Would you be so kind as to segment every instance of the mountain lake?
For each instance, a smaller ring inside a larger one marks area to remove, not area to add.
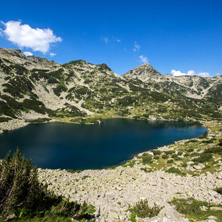
[[[33,164],[40,168],[63,169],[83,170],[84,169],[100,169],[120,164],[136,155],[136,154],[163,146],[171,144],[178,140],[195,138],[203,134],[207,130],[200,123],[194,122],[160,121],[134,120],[127,119],[105,119],[101,125],[85,125],[66,123],[61,123],[57,122],[40,124],[32,124],[25,127],[2,134],[0,134],[0,160],[7,154],[10,149],[13,153],[18,146],[23,155],[24,153],[26,158],[31,158]]]

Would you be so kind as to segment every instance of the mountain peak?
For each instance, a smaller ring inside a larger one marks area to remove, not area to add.
[[[7,57],[14,56],[22,58],[25,58],[26,57],[21,50],[17,49],[10,49],[0,48],[0,56],[3,57]]]
[[[28,69],[34,69],[32,68],[43,69],[52,69],[58,66],[58,64],[45,58],[36,56],[27,56],[20,50],[16,49],[12,49],[0,48],[0,59],[2,59],[7,63],[12,63],[21,65]]]
[[[149,64],[147,63],[145,63],[131,70],[125,74],[124,75],[125,77],[130,78],[137,78],[142,80],[145,81],[155,76],[155,77],[160,76],[161,76],[161,74]]]
[[[138,67],[145,66],[152,66],[148,63],[145,63],[141,65]]]
[[[100,70],[103,71],[101,70],[108,71],[113,71],[111,69],[107,64],[103,63],[99,65],[98,65]]]

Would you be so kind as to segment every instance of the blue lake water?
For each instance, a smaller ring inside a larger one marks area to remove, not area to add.
[[[33,124],[4,134],[0,134],[0,158],[1,160],[10,149],[13,153],[18,146],[26,158],[31,158],[34,165],[42,168],[80,169],[99,169],[119,164],[131,158],[136,154],[165,145],[171,144],[175,141],[197,137],[203,134],[207,130],[198,123],[191,122],[157,121],[134,120],[126,119],[106,119],[102,125],[83,125],[64,123]]]

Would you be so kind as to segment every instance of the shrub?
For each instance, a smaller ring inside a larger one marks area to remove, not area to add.
[[[170,155],[175,153],[175,151],[171,150],[167,151],[165,151],[166,156],[167,155]]]
[[[219,145],[222,146],[222,139],[219,140]]]
[[[222,151],[222,147],[211,147],[213,148],[209,148],[204,151],[204,153],[221,153]]]
[[[174,203],[172,204],[176,205],[176,210],[181,213],[184,214],[190,214],[192,213],[197,214],[201,212],[201,210],[200,206],[203,206],[202,202],[196,200],[192,198],[187,199],[189,200],[180,199],[176,200],[174,200],[170,203]]]
[[[182,151],[178,151],[177,155],[178,154],[180,156],[184,153]]]
[[[217,188],[214,190],[218,193],[222,195],[222,187],[218,188]]]
[[[199,157],[194,159],[193,161],[195,162],[204,163],[202,162],[207,162],[213,159],[211,158],[213,157],[211,153],[202,153]]]
[[[192,148],[190,148],[186,151],[189,152],[193,152],[195,150]]]
[[[212,138],[210,139],[201,141],[201,143],[204,143],[209,144],[214,142],[214,139]]]
[[[173,163],[175,161],[173,159],[169,159],[168,161],[167,159],[167,163]]]
[[[201,154],[199,153],[195,152],[190,155],[191,157],[198,156]]]
[[[203,135],[198,138],[207,138],[208,135],[208,131],[205,131]]]
[[[162,208],[158,207],[155,203],[154,205],[151,209],[148,204],[148,200],[142,200],[138,202],[133,206],[131,207],[130,205],[129,210],[132,214],[136,214],[138,217],[143,218],[149,217],[153,217],[158,215],[161,209]]]
[[[181,166],[185,168],[188,166],[187,163],[183,163]]]
[[[141,156],[143,164],[152,164],[153,162],[152,160],[152,156],[148,154],[144,154]]]
[[[170,157],[167,155],[162,155],[163,160],[164,159],[168,159]]]
[[[11,118],[16,118],[15,111],[12,110],[8,104],[3,101],[0,101],[0,113],[5,115],[8,116],[13,117]]]
[[[6,122],[12,119],[10,118],[4,117],[0,117],[0,122]]]
[[[37,168],[32,166],[32,162],[25,159],[23,155],[22,158],[18,148],[16,152],[11,159],[9,152],[5,157],[0,166],[0,214],[4,219],[8,216],[13,213],[20,218],[29,218],[46,216],[67,217],[71,217],[77,219],[86,218],[90,216],[89,214],[93,212],[93,207],[85,204],[81,205],[76,202],[71,202],[62,198],[61,196],[55,196],[54,194],[47,191],[47,185],[43,185],[38,181]]]
[[[152,150],[153,154],[156,155],[160,155],[161,153],[161,151],[159,150]]]
[[[68,89],[63,85],[57,85],[56,88],[53,89],[55,95],[60,96],[60,95],[62,91],[66,91]]]
[[[179,156],[176,154],[172,154],[172,158],[175,158]]]
[[[36,111],[37,113],[41,113],[44,114],[48,111],[47,110],[45,106],[42,102],[35,99],[24,99],[22,104],[26,109],[30,109]]]
[[[179,213],[185,214],[186,218],[188,218],[190,222],[191,221],[205,221],[209,220],[209,215],[214,216],[218,219],[215,220],[219,221],[222,221],[222,215],[219,209],[215,211],[216,210],[211,209],[211,207],[216,207],[214,206],[221,207],[221,205],[213,205],[209,203],[196,200],[194,198],[190,198],[188,199],[173,199],[175,200],[171,201],[171,204],[175,205],[176,209]],[[203,208],[204,206],[204,210]]]
[[[158,157],[157,155],[153,157],[156,161],[157,160],[159,159],[159,155]]]
[[[171,173],[180,174],[181,174],[181,172],[178,168],[172,167],[170,169],[165,172]]]

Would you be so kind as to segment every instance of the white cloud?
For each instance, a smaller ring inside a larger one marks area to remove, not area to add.
[[[32,53],[28,51],[24,52],[24,55],[27,56],[33,56],[33,53]]]
[[[49,55],[52,57],[56,55],[56,53],[50,53]]]
[[[115,40],[119,43],[122,41],[119,39]]]
[[[139,58],[140,58],[140,62],[144,63],[148,63],[148,58],[142,55],[140,55]]]
[[[210,74],[206,72],[201,72],[197,74],[198,76],[205,77],[210,77]]]
[[[171,72],[172,75],[175,76],[184,76],[182,75],[194,76],[194,75],[202,77],[208,77],[211,75],[209,73],[205,72],[196,73],[194,70],[190,70],[186,73],[183,73],[180,71],[179,70],[177,71],[173,69]]]
[[[134,45],[133,51],[135,52],[140,50],[141,46],[142,45],[139,45],[135,40]]]
[[[5,30],[2,31],[8,40],[17,45],[21,48],[23,48],[23,47],[32,49],[34,51],[39,51],[43,53],[47,53],[49,51],[51,43],[60,42],[62,41],[62,38],[54,35],[52,30],[48,28],[46,29],[35,28],[35,29],[31,27],[27,24],[22,25],[20,21],[9,21],[5,23],[3,22],[1,23],[5,26]]]

